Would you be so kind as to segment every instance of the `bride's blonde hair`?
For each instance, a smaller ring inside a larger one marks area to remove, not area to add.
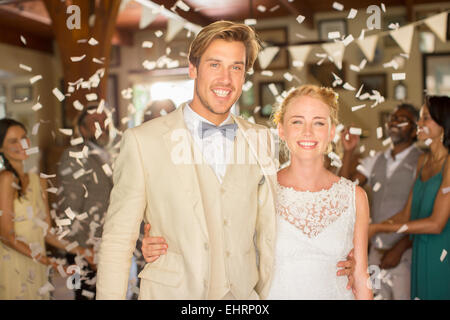
[[[338,112],[339,108],[338,99],[338,94],[331,88],[325,87],[321,87],[310,84],[306,84],[308,85],[303,85],[291,91],[288,95],[273,114],[272,120],[275,125],[282,124],[283,122],[286,111],[289,104],[293,99],[303,96],[307,96],[318,99],[324,103],[329,106],[330,112],[330,119],[332,125],[338,125]],[[327,153],[331,152],[333,148],[331,141],[328,147]]]

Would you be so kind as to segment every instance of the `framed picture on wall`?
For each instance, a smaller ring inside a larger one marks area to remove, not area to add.
[[[27,84],[19,84],[21,85],[17,85],[13,86],[12,91],[12,99],[14,103],[22,103],[33,100],[32,99],[32,86]]]
[[[347,34],[347,23],[345,19],[330,19],[328,20],[322,20],[318,21],[318,23],[319,39],[325,41],[333,41],[328,36],[330,32],[339,32],[340,36],[340,37],[348,35]]]
[[[423,54],[423,88],[425,94],[440,95],[450,95],[450,52],[446,52],[442,53]]]
[[[259,82],[259,100],[261,108],[260,111],[260,115],[263,117],[270,117],[273,111],[273,107],[276,101],[276,96],[272,90],[275,88],[277,94],[280,95],[285,89],[285,83],[282,81],[275,81],[271,82]]]
[[[372,96],[372,90],[376,90],[380,92],[380,93],[383,97],[387,98],[387,87],[386,82],[387,84],[386,78],[387,78],[385,73],[379,73],[375,74],[358,74],[358,89],[361,85],[365,85],[364,86],[362,90],[362,93],[368,93]]]
[[[269,65],[265,70],[282,69],[289,69],[289,54],[287,49],[288,41],[287,28],[282,27],[278,28],[257,30],[256,31],[262,43],[263,48],[278,46],[280,49]],[[257,60],[254,66],[255,70],[261,70],[258,59]]]

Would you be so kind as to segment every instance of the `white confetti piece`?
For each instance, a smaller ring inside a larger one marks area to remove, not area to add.
[[[71,230],[66,230],[58,236],[58,239],[60,240],[64,239],[62,238],[64,237],[71,232],[69,231]]]
[[[29,80],[31,84],[33,84],[38,81],[42,79],[42,75],[37,75],[33,77]]]
[[[296,21],[300,24],[305,20],[305,16],[301,15],[298,15],[296,19]]]
[[[152,70],[156,68],[156,63],[155,61],[151,61],[145,60],[142,64],[144,68],[148,70]]]
[[[345,6],[338,2],[333,2],[333,3],[332,7],[336,10],[339,11],[343,11],[344,7]]]
[[[361,148],[359,150],[361,154],[364,153],[365,150],[365,146],[363,145],[359,147]]]
[[[78,170],[74,173],[73,174],[73,178],[76,180],[85,174],[85,170],[82,168]]]
[[[39,147],[32,147],[34,148],[30,148],[26,150],[25,149],[25,153],[28,155],[39,153]]]
[[[78,62],[83,60],[86,56],[86,54],[85,54],[81,56],[78,56],[70,57],[71,61],[74,62]]]
[[[85,158],[85,156],[83,152],[79,152],[69,151],[69,157],[71,157],[77,159],[81,159]]]
[[[93,299],[95,295],[93,292],[89,291],[83,289],[81,294],[86,297],[90,299]]]
[[[381,127],[379,127],[376,129],[377,139],[381,139],[383,136],[383,128]]]
[[[244,21],[244,25],[245,24],[249,26],[258,24],[257,23],[257,20],[255,19],[245,19]]]
[[[21,34],[20,38],[21,42],[25,45],[27,45],[27,40],[26,42],[25,36],[24,38]]]
[[[360,135],[362,134],[362,130],[361,128],[351,127],[350,126],[349,132],[350,134],[355,135]]]
[[[400,227],[402,228],[400,228],[395,232],[398,233],[402,233],[406,231],[407,229],[408,231],[408,226],[405,224]]]
[[[354,38],[351,34],[349,35],[343,40],[343,44],[346,46],[347,46],[352,42],[354,41]]]
[[[242,88],[242,90],[246,92],[246,91],[250,90],[253,86],[253,83],[251,81],[247,81],[246,84],[245,82]]]
[[[88,214],[85,212],[76,216],[76,219],[81,221],[87,218],[88,218]]]
[[[257,10],[261,12],[265,12],[267,10],[265,6],[261,5],[258,5],[257,8]]]
[[[328,35],[328,39],[337,39],[341,37],[339,36],[341,36],[339,31],[331,31],[333,32],[329,32]]]
[[[360,63],[359,67],[361,71],[363,68],[364,70],[364,66],[365,67],[367,63],[367,59],[364,58]]]
[[[358,66],[351,64],[350,67],[351,70],[356,72],[360,72],[360,70],[359,66]]]
[[[73,242],[69,244],[69,245],[65,247],[66,251],[70,251],[77,247],[78,245],[79,247],[79,243],[76,241]]]
[[[370,150],[369,152],[369,156],[372,157],[374,157],[376,153],[376,151],[374,150]]]
[[[98,41],[94,38],[91,37],[88,41],[88,44],[92,46],[94,46],[98,44]]]
[[[447,187],[442,189],[443,194],[446,194],[450,192],[450,187]]]
[[[112,172],[110,166],[108,164],[104,164],[102,167],[103,170],[107,176],[111,176],[112,174]]]
[[[261,107],[262,106],[256,106],[254,109],[253,113],[255,114],[260,111]]]
[[[304,66],[304,62],[303,61],[295,60],[293,62],[293,66],[297,68],[302,68]]]
[[[58,227],[59,226],[67,226],[71,224],[71,220],[69,219],[56,219],[55,221]]]
[[[391,138],[389,136],[388,138],[382,141],[382,145],[385,146],[390,145],[392,142]]]
[[[288,82],[289,80],[289,82],[293,80],[293,75],[288,72],[287,72],[283,74],[283,76]]]
[[[65,98],[64,94],[62,93],[61,92],[58,88],[54,88],[52,91],[52,92],[55,96],[60,102],[64,100]]]
[[[95,101],[99,98],[98,97],[96,93],[89,93],[91,94],[86,94],[86,100],[91,101]]]
[[[142,48],[152,48],[153,46],[153,42],[151,41],[144,41],[142,44]]]
[[[77,100],[76,99],[73,103],[74,108],[77,110],[82,111],[84,108],[83,104],[79,103],[81,102]]]
[[[46,174],[41,172],[39,175],[39,177],[41,177],[43,179],[47,179],[56,178],[56,174]]]
[[[447,255],[447,252],[444,248],[443,250],[440,257],[440,260],[442,263]]]
[[[373,187],[373,191],[375,192],[379,191],[379,190],[381,187],[381,183],[378,182],[377,181]]]
[[[22,139],[21,138],[20,143],[23,149],[28,149],[29,147],[27,139]]]
[[[275,74],[271,71],[269,70],[265,70],[261,72],[261,75],[271,77]]]
[[[36,102],[36,104],[32,106],[32,110],[34,111],[37,111],[41,109],[42,108],[42,104],[38,102],[37,104]]]
[[[20,68],[26,71],[31,72],[32,70],[32,68],[28,66],[23,64],[19,64],[19,68]]]
[[[427,138],[429,139],[426,139],[424,143],[426,144],[424,145],[430,146],[432,144],[433,140],[431,138]]]
[[[97,139],[101,136],[103,132],[101,128],[99,123],[98,122],[94,122],[96,123],[94,124],[96,129],[95,134],[95,139]]]
[[[366,104],[361,104],[363,105],[359,105],[352,107],[352,112],[356,111],[365,107],[366,107]]]
[[[71,146],[73,146],[81,144],[85,141],[84,140],[82,137],[77,137],[79,138],[72,139],[70,142]]]
[[[188,12],[190,9],[190,7],[185,3],[181,0],[178,0],[175,4],[177,7],[186,12]]]
[[[397,124],[397,127],[404,127],[409,125],[409,122],[404,122]]]
[[[378,235],[375,240],[376,244],[377,244],[378,248],[382,248],[383,247],[383,243],[380,237]]]
[[[356,91],[356,89],[347,82],[343,85],[344,90],[345,89],[351,91]]]
[[[50,193],[57,194],[58,190],[56,187],[52,187],[45,190]]]
[[[39,121],[38,123],[35,124],[32,129],[32,135],[37,135],[40,125]]]
[[[104,64],[104,62],[103,61],[99,59],[94,57],[92,60],[94,63],[100,64]]]
[[[349,13],[347,17],[347,19],[354,19],[356,16],[358,11],[357,10],[352,8]]]
[[[274,7],[270,8],[270,10],[268,11],[273,12],[279,9],[280,7],[280,5],[275,5]]]
[[[72,129],[68,129],[61,128],[57,129],[63,134],[69,136],[71,136],[73,134],[73,130]]]
[[[396,81],[397,80],[405,80],[406,78],[406,74],[404,73],[392,73],[392,80]]]
[[[164,33],[160,30],[158,30],[153,33],[157,36],[156,37],[160,38],[163,34]]]
[[[53,285],[48,282],[47,283],[43,285],[43,286],[39,288],[38,293],[38,294],[42,296],[47,295],[50,291],[54,291],[55,289]]]
[[[365,176],[369,176],[369,175],[364,167],[360,164],[356,167],[356,170]]]
[[[386,13],[386,8],[384,3],[381,3],[381,7],[383,12]]]
[[[66,215],[67,215],[69,219],[74,220],[75,216],[76,216],[75,214],[69,206],[65,211],[64,211]]]

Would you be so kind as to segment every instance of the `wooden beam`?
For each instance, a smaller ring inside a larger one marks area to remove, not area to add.
[[[413,11],[414,4],[414,0],[405,0],[406,13],[407,21],[410,22],[414,22],[414,9]]]
[[[88,101],[85,94],[92,93],[96,93],[99,101],[106,98],[107,94],[107,83],[111,46],[111,40],[115,31],[115,24],[120,4],[120,0],[102,0],[98,1],[82,0],[72,0],[70,4],[76,5],[80,8],[81,14],[80,21],[81,19],[80,28],[71,30],[67,28],[66,23],[68,16],[66,12],[68,4],[66,1],[43,0],[52,21],[52,28],[59,50],[64,75],[65,91],[69,82],[74,82],[82,78],[84,81],[88,81],[95,73],[99,69],[104,68],[105,72],[97,88],[92,88],[88,90],[80,88],[65,99],[66,108],[66,123],[73,124],[76,117],[79,112],[73,108],[73,102],[78,99],[84,106]],[[97,45],[91,45],[87,43],[79,43],[78,40],[88,40],[91,38],[97,39]],[[81,56],[86,55],[84,59],[78,62],[72,62],[70,58],[74,56]],[[95,16],[95,22],[93,26],[89,26],[89,18],[93,13]],[[104,58],[103,64],[93,63],[93,58],[100,59]]]
[[[195,12],[193,7],[187,12],[186,12],[182,10],[177,7],[176,12],[178,15],[190,22],[201,26],[205,26],[215,21],[205,16],[199,12]],[[153,2],[160,5],[164,5],[165,8],[169,10],[175,5],[176,1],[177,0],[152,0],[152,2]]]
[[[287,0],[279,0],[280,3],[294,15],[296,16],[301,15],[305,16],[305,20],[302,24],[306,26],[310,29],[314,29],[314,13],[315,13],[311,6],[305,0],[290,2]]]
[[[38,35],[27,32],[10,27],[11,26],[5,27],[0,24],[0,29],[8,31],[0,32],[0,43],[4,43],[10,45],[41,51],[45,53],[53,54],[53,38],[43,38]],[[23,44],[20,39],[20,36],[23,36],[26,40],[26,45]]]

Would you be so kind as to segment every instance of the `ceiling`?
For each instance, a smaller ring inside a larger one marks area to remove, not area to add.
[[[182,0],[190,9],[186,12],[175,6],[176,0],[152,0],[153,2],[164,6],[168,9],[174,7],[177,13],[188,21],[202,26],[221,19],[240,21],[249,18],[262,19],[276,17],[304,15],[310,17],[319,12],[332,11],[335,0],[197,0]],[[29,41],[28,46],[42,51],[52,51],[52,44],[53,36],[50,19],[42,0],[0,0],[0,41],[12,44],[21,44],[16,42],[20,35],[25,35]],[[132,34],[139,29],[139,23],[142,9],[142,5],[134,1],[130,1],[125,8],[117,15],[116,34],[121,36],[113,37],[115,44],[132,44]],[[384,0],[383,3],[387,6],[405,6],[412,20],[412,6],[416,4],[447,2],[436,0]],[[339,0],[344,6],[344,10],[365,8],[373,4],[374,0]],[[160,15],[148,28],[155,29],[166,25],[166,19]],[[314,28],[312,19],[305,19],[305,25],[310,28]]]

